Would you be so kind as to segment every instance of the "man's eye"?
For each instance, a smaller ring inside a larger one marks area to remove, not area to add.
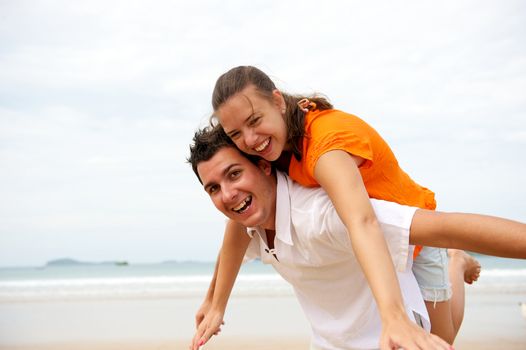
[[[210,186],[208,189],[208,193],[211,194],[212,194],[218,191],[219,187],[216,185],[212,185],[214,186]]]

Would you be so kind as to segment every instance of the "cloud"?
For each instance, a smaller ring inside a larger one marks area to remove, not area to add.
[[[387,139],[410,175],[438,192],[442,208],[473,209],[525,219],[517,202],[526,194],[519,190],[526,171],[520,161],[525,138],[526,88],[525,5],[519,1],[509,1],[504,5],[489,1],[412,2],[401,4],[388,1],[369,2],[313,1],[268,2],[218,1],[194,2],[154,1],[94,1],[75,3],[64,1],[17,1],[0,3],[0,194],[0,265],[38,262],[70,252],[113,259],[126,250],[126,258],[146,261],[179,258],[214,259],[225,221],[213,207],[185,160],[194,129],[205,123],[211,111],[210,97],[216,77],[239,64],[252,64],[264,69],[286,92],[324,92],[338,108],[362,116]],[[41,251],[28,247],[32,244],[42,247]]]

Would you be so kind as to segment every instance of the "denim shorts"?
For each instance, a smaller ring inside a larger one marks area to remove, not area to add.
[[[412,269],[421,291],[424,300],[436,303],[446,301],[450,299],[452,293],[448,275],[448,261],[447,252],[445,248],[423,247],[420,253],[413,262],[413,266]]]

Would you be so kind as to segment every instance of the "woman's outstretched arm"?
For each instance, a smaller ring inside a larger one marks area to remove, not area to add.
[[[420,209],[415,212],[411,226],[410,239],[410,244],[447,248],[452,248],[466,250],[488,255],[511,258],[526,259],[526,224],[515,221],[497,217],[484,215],[463,213],[450,213]]]
[[[317,162],[314,171],[314,175],[319,184],[323,187],[331,199],[340,218],[347,228],[355,255],[363,270],[376,301],[382,321],[382,333],[380,341],[380,349],[390,349],[402,347],[408,349],[450,349],[450,345],[438,337],[426,332],[411,321],[406,313],[399,285],[391,258],[383,235],[375,215],[358,168],[363,159],[351,155],[341,150],[333,150],[322,155]]]

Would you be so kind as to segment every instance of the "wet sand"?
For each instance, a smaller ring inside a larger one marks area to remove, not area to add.
[[[140,350],[187,349],[193,333],[193,315],[200,302],[200,298],[185,298],[181,299],[131,300],[113,300],[60,302],[0,303],[0,350],[115,350],[119,349]],[[308,349],[310,329],[294,296],[280,297],[243,297],[233,298],[229,306],[225,325],[221,334],[213,339],[202,349],[206,350],[269,349]],[[461,350],[508,349],[526,349],[526,321],[521,315],[518,301],[526,301],[526,294],[472,294],[468,292],[464,322],[454,347]]]

